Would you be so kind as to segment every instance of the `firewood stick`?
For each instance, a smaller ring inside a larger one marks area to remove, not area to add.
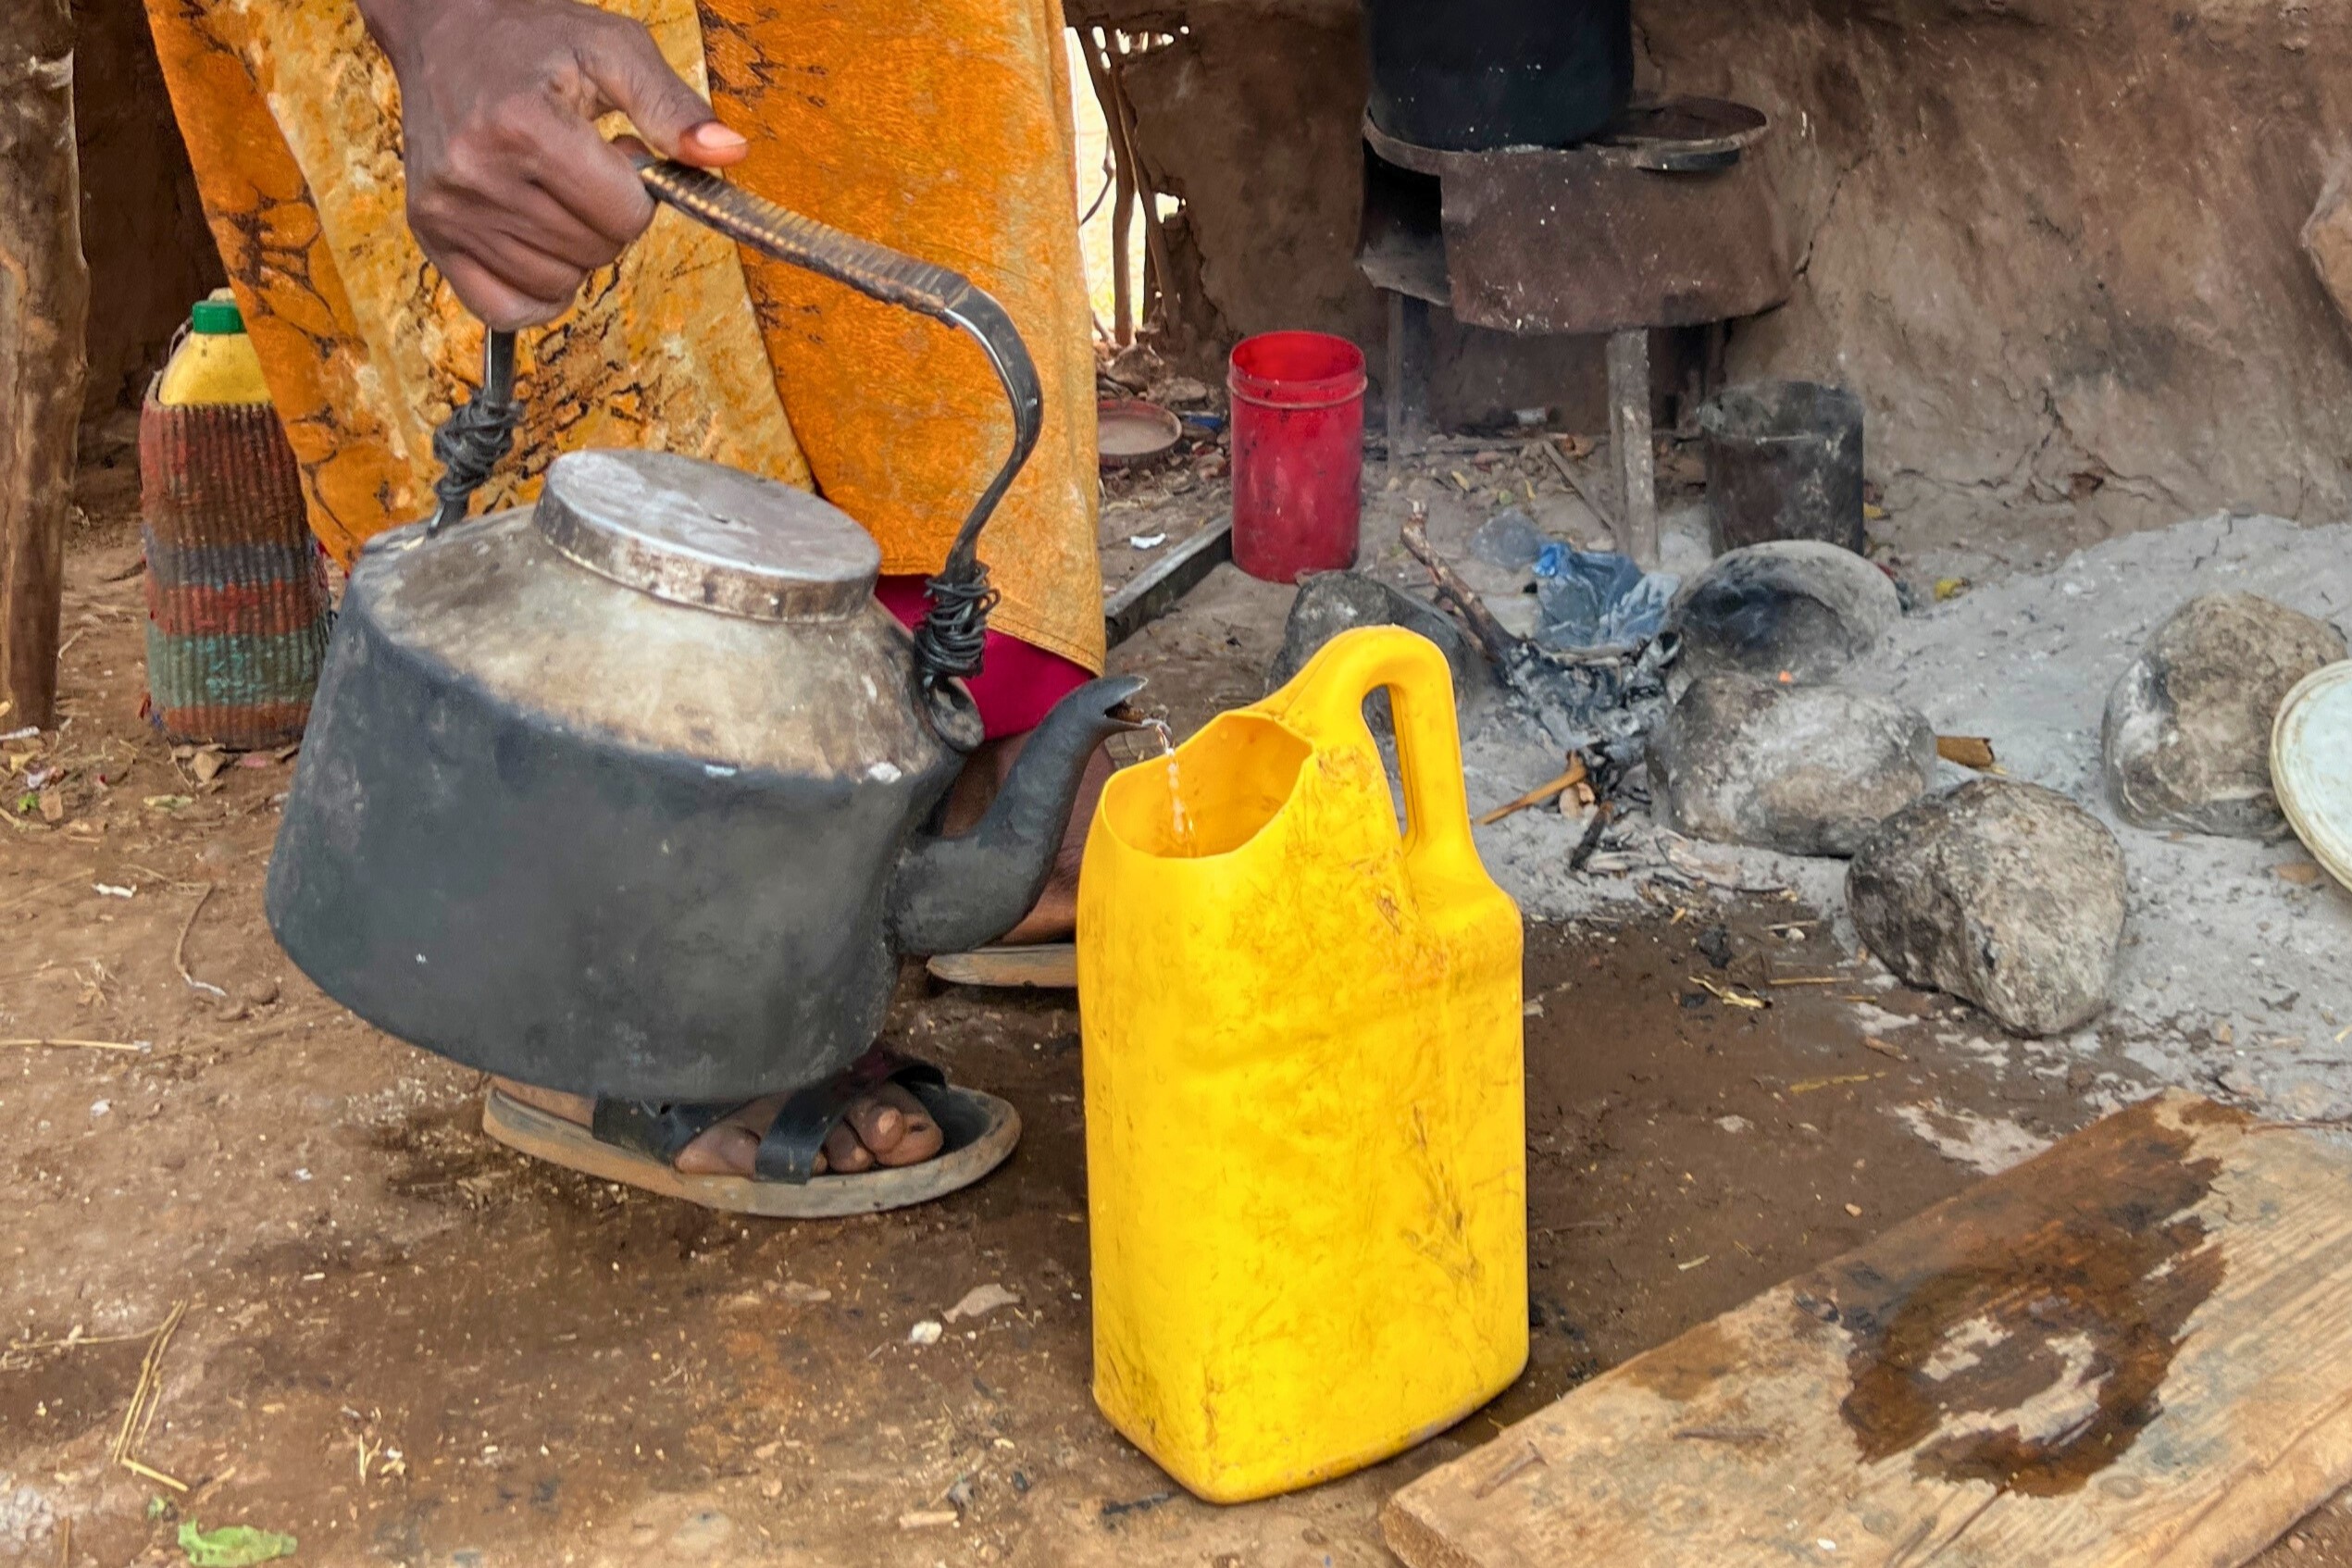
[[[1585,780],[1589,776],[1582,756],[1572,756],[1568,769],[1557,778],[1478,818],[1475,826],[1487,828],[1521,811],[1541,804]]]
[[[1431,547],[1426,536],[1426,506],[1416,501],[1402,529],[1402,543],[1429,572],[1437,590],[1467,625],[1491,661],[1502,666],[1520,641],[1497,621],[1478,596]]]

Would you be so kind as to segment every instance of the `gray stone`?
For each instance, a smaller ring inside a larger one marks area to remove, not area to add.
[[[1696,679],[1678,700],[1652,740],[1649,761],[1672,826],[1689,837],[1816,856],[1851,856],[1885,817],[1926,793],[1935,775],[1935,737],[1925,717],[1889,698],[1829,685],[1795,686],[1721,671]]]
[[[1944,795],[1921,800],[1886,819],[1855,856],[1845,883],[1849,912],[1861,940],[1906,983],[1949,991],[1977,1005],[2011,1031],[2035,1036],[2066,1032],[2094,1018],[2106,1005],[2124,928],[2127,888],[2123,853],[2107,827],[2065,796],[2035,785],[1982,778]]]
[[[1341,632],[1360,626],[1390,625],[1404,627],[1432,640],[1445,654],[1451,668],[1458,700],[1489,684],[1492,678],[1483,655],[1449,615],[1381,581],[1358,572],[1344,571],[1312,575],[1301,583],[1288,618],[1283,643],[1267,673],[1269,691],[1286,684],[1325,642]]]
[[[1798,683],[1827,681],[1870,651],[1902,615],[1899,596],[1893,580],[1866,559],[1838,546],[1811,541],[1779,541],[1727,552],[1685,584],[1669,613],[1668,628],[1683,637],[1682,669],[1693,676],[1727,669],[1774,680],[1785,674]]]
[[[2277,709],[2294,685],[2312,671],[2346,657],[2346,639],[2323,623],[2251,593],[2206,594],[2184,603],[2153,633],[2144,650],[2109,692],[2103,726],[2103,757],[2108,791],[2120,815],[2139,827],[2260,839],[2284,830],[2285,823],[2272,791],[2269,765],[2271,734]]]
[[[1525,511],[1512,506],[1496,514],[1473,532],[1469,543],[1470,553],[1476,558],[1500,569],[1521,572],[1533,566],[1549,541]]]

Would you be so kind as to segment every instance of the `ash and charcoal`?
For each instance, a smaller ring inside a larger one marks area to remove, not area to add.
[[[1570,755],[1583,755],[1603,787],[1613,786],[1643,761],[1648,737],[1669,700],[1668,677],[1679,647],[1679,636],[1661,627],[1635,644],[1560,652],[1507,628],[1479,592],[1429,543],[1425,509],[1416,503],[1400,536],[1406,548],[1430,572],[1439,604],[1459,617],[1494,668],[1512,704],[1527,720]],[[1636,572],[1635,580],[1602,613],[1650,589]]]
[[[1614,791],[1615,815],[1571,871],[1592,819],[1572,812],[1523,811],[1480,833],[1488,865],[1532,915],[1599,915],[1669,888],[1697,898],[1785,891],[1830,918],[1847,945],[1884,962],[1895,979],[1959,996],[1982,1013],[1986,1029],[2045,1041],[2033,1058],[2058,1073],[2111,1048],[2149,1075],[2293,1118],[2352,1115],[2351,901],[2286,829],[2266,788],[2270,715],[2296,678],[2342,655],[2352,614],[2352,527],[2303,528],[2269,518],[2215,517],[2119,540],[1905,615],[1875,566],[1845,554],[1841,593],[1808,577],[1795,620],[1818,632],[1803,649],[1753,634],[1757,580],[1797,581],[1786,546],[1764,563],[1741,551],[1688,575],[1665,626],[1681,640],[1672,704],[1655,703],[1636,722],[1649,746]],[[1507,802],[1558,764],[1555,738],[1515,704],[1492,704],[1465,727],[1474,803]],[[1737,612],[1711,625],[1693,608],[1720,601]],[[1922,738],[1948,748],[1923,760]]]

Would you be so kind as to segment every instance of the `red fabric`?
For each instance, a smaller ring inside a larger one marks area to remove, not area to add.
[[[984,722],[986,736],[992,740],[1026,732],[1037,727],[1061,698],[1092,678],[1085,666],[992,628],[986,632],[982,670],[967,683]],[[929,608],[921,576],[885,576],[880,578],[876,591],[880,604],[912,630]]]

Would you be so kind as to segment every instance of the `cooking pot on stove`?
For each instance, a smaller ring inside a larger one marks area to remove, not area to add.
[[[466,520],[465,504],[512,431],[512,340],[493,333],[483,390],[435,444],[451,467],[442,516],[373,539],[354,566],[268,877],[267,914],[286,952],[328,994],[392,1035],[467,1064],[548,1088],[641,1100],[712,1101],[790,1089],[844,1068],[874,1041],[903,954],[954,951],[989,941],[1022,919],[1048,880],[1083,767],[1140,681],[1099,679],[1066,696],[1033,736],[987,816],[960,837],[937,831],[945,792],[983,732],[962,678],[976,671],[990,593],[976,540],[1037,439],[1042,397],[1027,353],[1002,307],[965,280],[784,212],[701,172],[646,159],[640,168],[653,194],[761,249],[969,331],[989,355],[1014,408],[1014,449],[957,535],[924,625],[912,636],[874,599],[879,550],[854,520],[816,496],[716,464],[658,452],[586,451],[557,458],[536,504]]]

